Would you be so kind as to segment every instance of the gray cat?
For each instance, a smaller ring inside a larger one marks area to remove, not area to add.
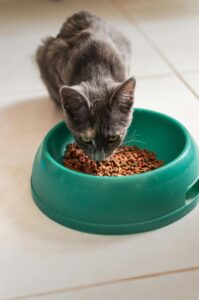
[[[105,159],[110,156],[117,147],[122,143],[124,139],[132,119],[132,109],[134,96],[135,80],[133,77],[127,79],[131,52],[130,44],[126,37],[115,28],[109,25],[102,19],[86,11],[81,11],[70,16],[63,25],[59,33],[55,38],[51,37],[47,38],[37,51],[37,60],[42,78],[52,99],[58,104],[62,105],[66,124],[73,135],[77,143],[91,159],[99,161]]]

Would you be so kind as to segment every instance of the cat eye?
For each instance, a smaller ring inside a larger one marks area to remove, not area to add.
[[[121,137],[118,135],[112,135],[114,136],[109,136],[108,141],[111,143],[115,142]]]
[[[80,137],[80,138],[83,143],[87,143],[88,144],[92,142],[92,138],[84,135],[83,135],[81,136]]]

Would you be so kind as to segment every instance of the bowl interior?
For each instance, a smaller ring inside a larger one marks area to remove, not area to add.
[[[157,158],[163,160],[165,165],[170,162],[180,155],[184,148],[186,143],[186,134],[182,126],[178,122],[171,118],[162,114],[155,112],[147,110],[141,109],[135,109],[132,123],[130,127],[127,135],[124,142],[125,145],[135,145],[141,148],[145,148],[156,153],[157,154]],[[66,127],[64,122],[62,122],[54,127],[50,132],[47,139],[47,144],[46,146],[49,153],[58,163],[62,164],[62,160],[66,145],[74,141],[72,136],[69,131]]]

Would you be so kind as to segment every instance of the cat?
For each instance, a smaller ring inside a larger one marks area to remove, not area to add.
[[[129,66],[131,54],[131,46],[129,41],[121,32],[111,25],[107,24],[104,20],[86,11],[80,11],[69,17],[63,25],[59,33],[56,37],[48,37],[38,49],[36,55],[37,62],[40,70],[41,77],[46,86],[51,97],[63,110],[65,122],[74,137],[76,142],[90,158],[96,161],[102,161],[109,157],[123,141],[126,135],[129,126],[132,120],[132,114],[134,99],[134,92],[136,81],[134,77],[128,78]]]

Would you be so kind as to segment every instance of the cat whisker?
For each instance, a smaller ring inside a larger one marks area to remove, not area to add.
[[[143,144],[147,144],[146,143],[140,140],[135,139],[131,139],[129,140],[122,144],[122,145],[126,145],[130,143],[131,142],[138,142]]]
[[[141,143],[146,144],[146,143],[142,141],[137,139],[140,135],[141,136],[142,135],[137,133],[137,129],[135,129],[130,137],[130,139],[129,139],[124,143],[123,144],[123,145],[127,145],[129,143],[135,141],[133,142],[137,142]]]

